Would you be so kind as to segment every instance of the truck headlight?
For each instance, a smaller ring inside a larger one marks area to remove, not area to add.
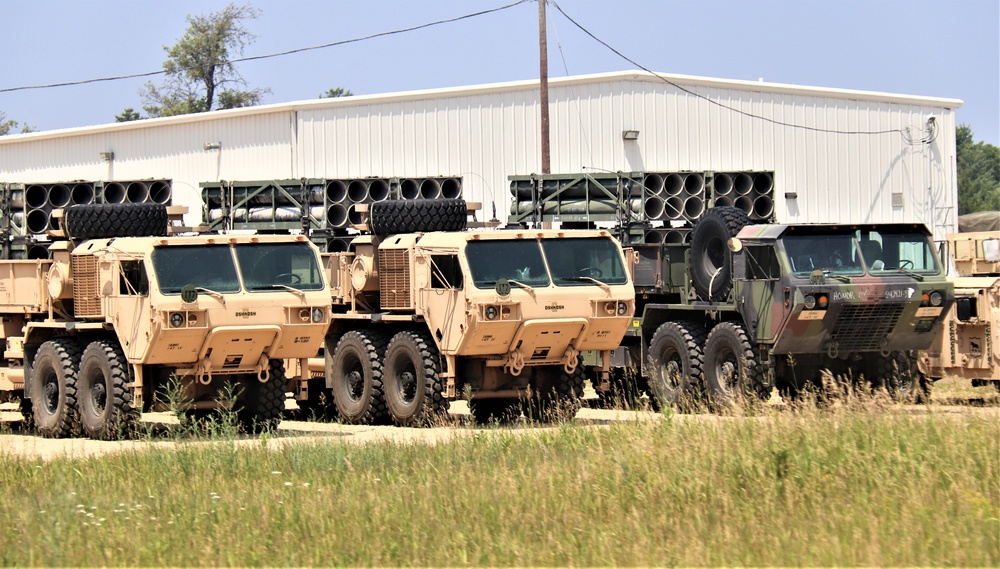
[[[172,327],[178,328],[183,326],[186,320],[184,314],[179,312],[175,312],[170,314],[170,323]]]
[[[316,307],[312,311],[312,320],[314,323],[318,323],[322,321],[324,317],[324,309]]]
[[[618,315],[623,316],[627,314],[628,310],[628,306],[626,302],[619,301],[617,305],[617,311]]]
[[[931,305],[936,307],[942,305],[943,301],[943,296],[939,291],[935,291],[930,293],[929,298]]]
[[[495,320],[498,316],[498,310],[496,306],[491,306],[485,307],[485,315],[488,320]]]
[[[615,314],[617,310],[617,303],[613,301],[609,301],[604,303],[604,309],[606,313],[611,314]]]
[[[803,303],[806,309],[810,310],[814,309],[817,303],[816,298],[811,295],[805,295]]]

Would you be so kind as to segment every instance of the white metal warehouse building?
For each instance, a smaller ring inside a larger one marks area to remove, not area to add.
[[[924,222],[940,237],[957,227],[955,115],[960,100],[634,72],[613,73],[550,79],[551,172],[774,171],[774,206],[780,222]],[[199,183],[223,180],[454,176],[463,178],[465,199],[496,203],[501,220],[511,204],[507,176],[540,173],[540,112],[537,80],[464,87],[304,101],[192,115],[0,137],[0,182],[35,183],[161,179],[173,180],[173,203],[190,207],[189,222],[197,222],[201,211]],[[622,131],[639,131],[636,139],[624,139]]]

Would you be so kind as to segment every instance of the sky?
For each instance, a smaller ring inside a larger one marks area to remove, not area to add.
[[[957,99],[965,102],[957,112],[958,123],[971,125],[976,139],[1000,146],[1000,2],[996,0],[555,0],[562,10],[586,29],[640,65],[657,72]],[[162,77],[104,82],[86,85],[7,92],[3,89],[159,71],[165,58],[165,50],[184,34],[187,14],[205,14],[222,9],[229,2],[212,0],[0,0],[0,15],[6,30],[0,61],[0,112],[39,131],[108,123],[126,107],[142,108],[139,90],[146,81],[161,82]],[[268,87],[265,104],[314,99],[329,88],[343,87],[359,95],[536,79],[539,75],[537,2],[526,2],[507,9],[423,29],[281,57],[241,63],[238,69],[251,87]],[[246,25],[257,37],[243,55],[254,56],[342,41],[498,8],[517,0],[248,0],[261,14]],[[549,3],[548,17],[549,77],[629,70],[638,68],[588,36]]]

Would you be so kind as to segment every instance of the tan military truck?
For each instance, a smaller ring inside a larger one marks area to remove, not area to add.
[[[159,204],[134,204],[126,207],[98,204],[67,208],[63,228],[70,238],[51,242],[51,259],[0,260],[0,317],[4,350],[0,370],[0,400],[21,398],[23,414],[43,436],[60,437],[82,433],[93,438],[108,439],[127,433],[140,412],[155,408],[157,397],[175,377],[190,409],[211,409],[226,402],[222,397],[235,393],[237,416],[246,428],[269,428],[279,423],[284,406],[286,383],[283,359],[305,359],[319,352],[330,321],[330,297],[317,248],[303,236],[213,235],[166,236],[166,207]]]
[[[619,345],[635,311],[631,274],[620,244],[606,230],[465,231],[466,204],[460,200],[381,201],[371,205],[370,234],[353,239],[351,252],[328,254],[325,259],[331,285],[333,314],[325,351],[325,382],[309,394],[331,399],[342,422],[393,422],[402,426],[422,425],[447,412],[451,399],[468,399],[476,420],[508,419],[523,411],[542,422],[572,416],[581,405],[585,378],[580,352],[597,351],[605,373],[609,368],[609,352]]]
[[[950,277],[955,287],[955,303],[948,313],[942,330],[932,348],[922,353],[918,361],[920,372],[935,380],[948,377],[970,379],[974,386],[993,385],[1000,391],[1000,230],[947,234],[942,253],[946,264],[950,265]]]

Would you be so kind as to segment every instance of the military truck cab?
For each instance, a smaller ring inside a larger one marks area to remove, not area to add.
[[[946,320],[932,346],[922,353],[919,362],[920,370],[933,379],[960,378],[971,380],[973,386],[992,385],[1000,391],[1000,299],[1000,231],[973,231],[947,235],[943,244],[942,261],[950,266],[949,277],[955,287],[955,304],[945,315]]]
[[[0,390],[23,396],[22,410],[44,436],[67,436],[81,431],[94,438],[114,438],[127,431],[140,412],[163,408],[168,399],[164,393],[176,377],[174,401],[190,409],[210,409],[231,403],[246,428],[275,427],[284,408],[286,381],[283,360],[311,358],[320,348],[330,321],[330,294],[316,247],[302,236],[197,235],[193,236],[97,238],[81,242],[59,241],[52,244],[52,260],[0,261],[8,273],[11,291],[2,307],[6,345],[4,370],[0,373]],[[237,401],[226,401],[226,394],[236,395]]]
[[[327,345],[327,385],[341,419],[360,423],[388,418],[401,425],[420,424],[447,411],[450,399],[468,398],[476,418],[483,421],[519,413],[523,402],[538,419],[551,420],[559,406],[570,415],[580,406],[584,383],[581,353],[595,351],[607,372],[610,351],[618,346],[634,314],[634,288],[621,245],[606,231],[517,230],[513,231],[450,231],[359,237],[351,244],[355,252],[330,255],[335,312]]]
[[[778,387],[799,388],[797,379],[815,377],[822,368],[834,373],[880,377],[893,366],[915,371],[915,350],[926,348],[939,329],[954,296],[952,285],[946,280],[928,231],[920,224],[881,224],[876,226],[776,225],[746,226],[733,241],[737,250],[733,256],[734,301],[752,338],[769,353]]]

